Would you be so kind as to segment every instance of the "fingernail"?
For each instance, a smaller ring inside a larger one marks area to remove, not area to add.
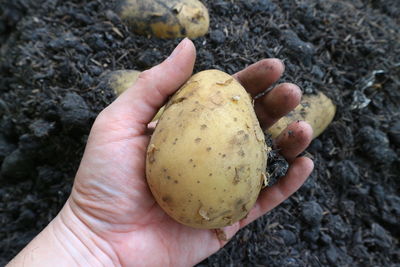
[[[183,39],[174,50],[168,58],[168,60],[172,59],[178,55],[179,55],[179,54],[185,47],[187,43],[187,39],[188,39],[187,37]]]

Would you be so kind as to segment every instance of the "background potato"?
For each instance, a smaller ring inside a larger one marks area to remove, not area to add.
[[[124,20],[133,31],[139,34],[145,35],[149,34],[161,38],[172,38],[185,37],[194,38],[202,36],[208,32],[209,24],[209,16],[207,8],[203,4],[197,0],[123,0],[119,0],[116,9],[122,20]]]
[[[300,104],[294,110],[274,124],[273,126],[268,129],[268,132],[275,138],[291,123],[298,120],[302,120],[308,122],[313,129],[313,139],[320,135],[324,131],[334,118],[336,110],[336,107],[330,99],[326,95],[320,92],[315,94],[304,95],[302,99]]]
[[[147,151],[146,168],[147,181],[154,196],[161,207],[174,219],[186,225],[198,228],[220,228],[231,224],[245,217],[253,206],[264,182],[267,156],[267,149],[264,139],[264,135],[254,112],[251,99],[242,86],[233,78],[229,75],[217,70],[207,70],[199,73],[191,77],[186,83],[169,101],[156,127]]]
[[[105,87],[103,88],[111,90],[118,96],[121,94],[131,86],[135,83],[139,76],[140,72],[141,71],[131,70],[116,70],[118,71],[113,71],[109,73],[108,73],[102,77],[100,82],[99,85]]]
[[[118,96],[120,95],[130,87],[133,86],[139,77],[140,71],[132,70],[117,70],[106,74],[102,77],[100,82],[98,86],[100,86],[106,90],[110,90],[114,92]],[[164,107],[162,107],[155,116],[152,121],[157,121],[160,117],[163,112]]]

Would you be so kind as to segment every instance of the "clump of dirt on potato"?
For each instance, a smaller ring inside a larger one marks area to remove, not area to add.
[[[199,73],[191,77],[180,90],[176,92],[167,104],[153,134],[147,151],[146,172],[148,184],[156,200],[166,213],[179,222],[192,227],[213,229],[230,225],[246,216],[253,206],[266,179],[265,173],[268,149],[261,129],[253,108],[252,100],[243,87],[232,76],[217,70],[207,70]]]

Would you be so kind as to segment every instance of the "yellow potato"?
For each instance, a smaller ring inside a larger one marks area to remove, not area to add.
[[[209,24],[209,16],[207,8],[203,4],[197,0],[119,0],[116,9],[122,20],[126,22],[129,27],[135,32],[142,35],[150,35],[162,38],[174,38],[183,37],[196,38],[204,35],[208,32]]]
[[[253,206],[266,179],[265,173],[268,149],[265,143],[264,136],[253,109],[252,100],[243,87],[232,76],[217,70],[207,70],[192,76],[170,100],[165,107],[150,141],[147,152],[146,165],[146,175],[149,186],[156,200],[166,213],[180,223],[196,228],[214,229],[230,225],[246,216]]]
[[[134,70],[116,70],[118,71],[113,71],[103,76],[99,84],[101,86],[107,90],[111,90],[118,96],[120,95],[130,87],[134,85],[138,78],[141,72]],[[157,121],[160,117],[164,109],[162,106],[155,116],[152,121]]]
[[[305,121],[309,123],[313,129],[313,139],[317,137],[324,131],[334,118],[336,110],[336,107],[330,99],[326,95],[321,92],[317,94],[313,95],[304,95],[302,99],[300,104],[294,110],[284,117],[282,118],[270,128],[269,127],[268,132],[275,138],[291,123],[300,120]]]
[[[101,86],[105,86],[106,89],[110,89],[111,90],[118,96],[121,94],[131,86],[135,83],[139,76],[140,72],[141,71],[131,70],[116,70],[118,71],[113,71],[105,75],[101,78],[100,84]]]

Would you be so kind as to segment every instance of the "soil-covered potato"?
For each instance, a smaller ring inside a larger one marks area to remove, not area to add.
[[[207,70],[199,73],[191,77],[183,86],[168,102],[152,136],[147,150],[146,169],[147,181],[156,200],[166,213],[179,222],[192,227],[213,229],[230,225],[246,216],[253,206],[266,179],[265,173],[268,148],[265,143],[264,136],[253,109],[252,100],[243,87],[232,76],[217,70]]]
[[[207,8],[203,4],[197,0],[118,0],[116,10],[122,20],[126,22],[130,29],[139,34],[156,36],[160,38],[174,38],[183,37],[196,38],[204,35],[208,32],[209,24],[209,16]]]
[[[291,123],[295,121],[300,120],[308,122],[311,126],[313,130],[313,139],[320,135],[328,126],[332,121],[335,115],[336,111],[336,107],[330,99],[326,95],[321,92],[316,94],[304,95],[300,103],[294,110],[274,124],[268,131],[274,139]]]
[[[102,87],[103,86],[111,90],[118,96],[121,94],[131,86],[135,83],[139,76],[140,72],[141,71],[131,70],[116,70],[118,71],[113,71],[103,76],[100,83]]]

